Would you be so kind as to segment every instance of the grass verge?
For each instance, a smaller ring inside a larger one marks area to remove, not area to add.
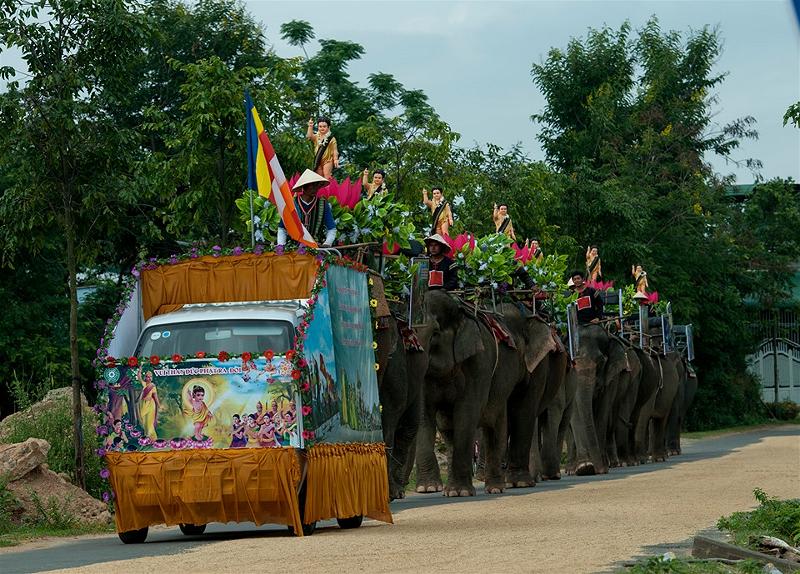
[[[738,512],[720,519],[717,524],[717,528],[728,533],[732,536],[734,544],[756,550],[759,536],[770,536],[778,538],[796,547],[800,544],[800,499],[780,500],[769,497],[761,488],[755,488],[754,495],[759,504],[756,509],[746,512]]]
[[[687,432],[681,432],[681,439],[697,439],[708,438],[747,431],[765,429],[788,425],[800,425],[800,418],[796,418],[792,420],[771,420],[767,422],[753,425],[745,425],[705,431]]]
[[[633,574],[763,574],[763,565],[755,561],[742,561],[735,564],[727,564],[715,561],[687,558],[676,558],[669,560],[665,559],[661,556],[656,556],[648,559],[637,564],[632,567],[618,571]]]

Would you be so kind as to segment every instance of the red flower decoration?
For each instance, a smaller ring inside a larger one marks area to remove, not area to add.
[[[218,360],[222,362],[224,362],[228,360],[230,356],[228,352],[224,351],[220,351],[218,354]]]
[[[130,357],[127,362],[128,366],[130,367],[134,367],[138,366],[138,361],[137,357],[133,356],[135,357]]]
[[[150,363],[150,364],[154,366],[159,364],[160,363],[160,359],[158,355],[151,355],[149,359]]]
[[[302,358],[298,361],[298,366],[301,368],[303,368],[307,366],[307,362],[306,359]]]
[[[285,354],[286,359],[290,361],[292,361],[294,358],[296,353],[293,349],[289,349]]]
[[[201,359],[206,357],[206,353],[202,351],[196,353],[196,357]]]
[[[181,355],[176,353],[177,354],[173,354],[171,358],[173,362],[177,363],[181,361],[182,360],[182,356]]]
[[[274,357],[274,351],[270,349],[269,349],[264,352],[264,354],[265,358],[269,361],[271,361]]]
[[[305,429],[302,433],[303,438],[307,440],[312,439],[313,439],[315,435],[314,431],[306,430]]]
[[[302,412],[304,416],[308,416],[310,414],[312,410],[311,406],[306,405],[302,407]]]
[[[241,357],[243,362],[248,362],[251,360],[252,356],[253,355],[249,352],[243,352]]]
[[[303,392],[307,392],[310,390],[310,386],[308,382],[304,382],[300,387],[300,390]]]
[[[301,375],[301,371],[298,369],[293,369],[291,373],[291,378],[294,380],[299,380]]]
[[[107,356],[105,359],[106,363],[106,366],[110,368],[114,368],[116,365],[116,360],[115,358],[111,356]]]

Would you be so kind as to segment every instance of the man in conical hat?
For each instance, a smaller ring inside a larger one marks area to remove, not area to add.
[[[425,243],[429,256],[429,272],[428,285],[429,289],[436,289],[453,290],[458,288],[458,283],[457,272],[454,265],[454,261],[446,255],[452,250],[446,240],[439,234],[435,234],[425,238]]]
[[[336,227],[331,208],[326,199],[317,196],[318,190],[330,184],[327,179],[308,169],[307,168],[292,188],[295,193],[295,206],[300,219],[303,224],[319,245],[326,247],[332,246],[336,236]],[[278,227],[277,242],[279,246],[285,245],[287,240],[287,233],[282,220]]]

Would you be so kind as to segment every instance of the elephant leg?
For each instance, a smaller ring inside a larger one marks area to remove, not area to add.
[[[406,471],[408,464],[408,460],[412,458],[412,454],[419,427],[419,412],[418,405],[412,404],[403,414],[398,423],[392,455],[392,463],[390,467],[390,499],[403,498],[408,477]]]
[[[487,448],[486,461],[486,470],[485,491],[489,494],[498,494],[503,492],[505,486],[505,482],[502,467],[502,461],[505,456],[507,441],[507,416],[504,408],[503,411],[496,421],[494,425],[484,427],[483,432],[484,442]]]
[[[535,486],[535,483],[543,480],[542,477],[543,462],[541,452],[542,447],[541,436],[541,428],[544,423],[545,412],[536,418],[533,434],[533,439],[531,445],[529,460],[529,469],[535,482],[529,486]]]
[[[474,435],[479,416],[479,405],[475,405],[473,401],[462,401],[456,405],[452,420],[452,438],[451,461],[449,468],[447,485],[444,491],[445,496],[475,496],[475,491],[472,481],[472,467],[474,440]],[[489,465],[489,451],[487,451],[487,473]],[[485,445],[481,444],[483,450]]]
[[[415,490],[419,493],[438,492],[442,491],[441,472],[434,451],[436,434],[435,413],[433,408],[426,407],[418,430],[416,446],[417,486]]]
[[[607,472],[600,446],[598,442],[598,436],[593,407],[596,379],[596,369],[593,364],[583,365],[579,364],[576,369],[578,374],[578,388],[576,392],[575,405],[572,417],[572,429],[577,449],[577,457],[575,469],[575,473],[579,475],[590,475]]]
[[[560,405],[561,397],[559,396],[545,411],[537,420],[537,427],[541,444],[540,451],[541,466],[539,468],[542,480],[552,480],[560,478],[560,444],[558,441],[558,426],[561,412]]]
[[[650,420],[652,416],[655,400],[655,395],[643,407],[637,422],[635,433],[635,455],[639,463],[644,463],[648,462],[648,455],[650,451],[649,444],[649,430]]]
[[[531,474],[529,465],[535,426],[535,420],[530,404],[534,390],[532,385],[526,385],[523,391],[513,393],[508,401],[508,448],[506,477],[504,483],[507,488],[524,487],[530,487],[536,484]]]
[[[566,432],[567,460],[565,468],[565,472],[568,476],[576,474],[577,466],[577,445],[575,439],[575,433],[573,429],[572,421],[571,419]]]
[[[666,416],[653,420],[652,439],[652,458],[654,462],[664,462],[667,458],[665,437],[667,421]]]

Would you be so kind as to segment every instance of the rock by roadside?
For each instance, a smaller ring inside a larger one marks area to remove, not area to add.
[[[41,507],[73,518],[81,523],[93,525],[106,525],[112,520],[107,506],[47,467],[46,460],[50,445],[46,440],[30,438],[23,443],[7,444],[0,444],[0,476],[4,476],[7,481],[6,489],[12,493],[19,504],[13,513],[13,518],[19,521],[29,520],[35,522],[47,521],[48,517],[41,515]]]

